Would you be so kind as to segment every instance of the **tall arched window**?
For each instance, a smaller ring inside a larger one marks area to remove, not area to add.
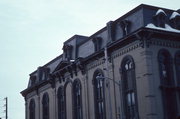
[[[124,110],[126,119],[137,119],[138,117],[138,110],[137,99],[136,86],[135,69],[135,65],[132,57],[130,56],[126,56],[123,60],[121,65],[122,73],[122,81],[123,85],[122,83],[123,88],[122,86],[123,92],[123,96]]]
[[[100,78],[97,77],[104,77],[102,71],[100,70],[96,70],[93,77],[94,89],[94,95],[95,111],[95,119],[106,119],[105,108],[105,98],[104,89],[105,91],[104,86],[104,80]]]
[[[73,117],[74,115],[73,119],[82,119],[82,109],[81,94],[81,84],[79,80],[77,78],[73,83]]]
[[[175,62],[176,74],[177,84],[180,88],[180,51],[178,51],[175,56]]]
[[[58,97],[57,95],[58,99],[58,119],[66,119],[66,107],[65,96],[64,92],[65,94],[64,89],[65,88],[61,87],[58,89]]]
[[[173,76],[172,59],[169,52],[166,50],[160,50],[158,55],[159,67],[160,78],[162,97],[163,102],[164,116],[165,119],[175,119],[176,117],[177,110],[176,109],[176,95],[174,89],[175,83],[173,77]]]
[[[43,95],[42,104],[42,109],[43,107],[42,111],[42,115],[43,119],[49,119],[49,98],[48,93],[46,93]]]
[[[30,100],[29,109],[29,119],[35,119],[35,103],[34,99],[32,99]]]

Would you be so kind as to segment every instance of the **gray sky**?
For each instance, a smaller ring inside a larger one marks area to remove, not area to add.
[[[142,3],[176,10],[180,8],[180,0],[112,0],[0,0],[0,48],[1,54],[0,61],[1,65],[0,74],[0,117],[4,116],[3,109],[3,98],[7,96],[9,99],[9,119],[25,119],[24,100],[20,93],[23,90],[27,87],[29,76],[30,73],[37,69],[37,67],[45,64],[62,53],[62,43],[72,36],[76,34],[90,36],[98,30],[105,26],[108,21],[117,19],[121,16],[137,6]]]

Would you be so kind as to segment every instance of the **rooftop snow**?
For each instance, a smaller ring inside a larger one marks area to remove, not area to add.
[[[160,30],[167,31],[171,32],[180,33],[180,30],[175,29],[170,26],[167,24],[165,24],[165,28],[157,27],[152,23],[150,23],[148,24],[144,27],[149,28]]]
[[[170,18],[170,20],[176,18],[174,17],[180,16],[180,14],[177,12],[173,12]]]
[[[160,9],[156,12],[156,16],[160,14],[161,13],[162,13],[167,16],[165,12],[161,9]]]

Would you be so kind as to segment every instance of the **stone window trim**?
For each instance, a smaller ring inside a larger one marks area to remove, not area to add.
[[[125,56],[122,61],[120,71],[122,78],[122,87],[123,85],[122,89],[123,101],[124,106],[123,104],[124,112],[124,117],[128,119],[134,118],[138,119],[139,117],[138,111],[137,94],[136,83],[135,68],[135,64],[133,59],[132,56],[128,55],[129,56]]]
[[[58,99],[58,119],[66,119],[66,101],[64,87],[62,86],[61,85],[58,89],[57,97]]]
[[[180,51],[177,51],[175,54],[175,64],[176,74],[177,86],[180,87],[180,72],[179,74],[180,70]]]
[[[94,97],[94,106],[95,110],[94,108],[95,114],[95,119],[106,119],[106,113],[105,98],[105,84],[104,80],[101,80],[97,78],[97,76],[101,76],[100,75],[104,77],[103,71],[101,69],[97,69],[94,73],[93,77],[93,81]]]
[[[172,57],[168,50],[164,49],[160,49],[158,53],[159,72],[160,76],[160,86],[162,98],[162,102],[163,106],[162,108],[164,113],[164,118],[167,119],[165,118],[169,119],[172,118],[172,119],[177,117],[177,103],[175,87],[175,83],[173,75],[173,62]]]
[[[158,59],[159,67],[160,77],[160,81],[161,85],[167,86],[168,85],[174,86],[175,84],[174,78],[173,75],[173,70],[172,70],[173,68],[172,63],[173,65],[173,60],[171,54],[165,49],[160,49],[158,53]]]
[[[49,119],[49,96],[47,92],[43,94],[42,103],[42,116],[43,118],[41,119]]]
[[[35,100],[33,99],[31,99],[29,105],[29,119],[35,119],[35,115],[36,113],[35,109],[36,105],[35,104]]]
[[[83,119],[82,110],[82,90],[81,83],[79,79],[75,79],[73,83],[73,119]]]

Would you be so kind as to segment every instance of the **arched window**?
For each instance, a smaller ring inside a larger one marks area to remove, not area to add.
[[[94,95],[95,111],[95,119],[106,119],[105,108],[105,101],[104,86],[104,80],[100,78],[97,77],[104,77],[102,71],[100,70],[96,70],[93,77],[94,89]]]
[[[64,92],[65,94],[64,89],[65,88],[61,87],[58,89],[58,97],[57,95],[58,99],[58,119],[66,119],[66,107],[65,96]]]
[[[42,104],[42,109],[43,107],[42,111],[42,115],[43,119],[49,119],[49,98],[48,93],[46,93],[43,95]]]
[[[135,65],[133,60],[131,56],[126,56],[123,60],[121,65],[122,73],[122,79],[123,96],[124,110],[126,119],[137,119],[138,117],[138,110],[137,99],[136,86],[135,69]]]
[[[164,116],[165,119],[175,119],[176,117],[177,110],[176,109],[176,96],[174,88],[175,85],[173,77],[173,76],[172,59],[169,52],[166,50],[160,50],[158,55],[159,67],[160,78],[162,97],[163,102]]]
[[[81,84],[79,80],[77,78],[73,83],[73,114],[74,118],[72,119],[82,119],[82,109],[81,94]]]
[[[35,119],[35,103],[34,99],[32,99],[30,100],[29,109],[29,119]]]
[[[175,62],[176,74],[177,84],[179,88],[180,86],[180,51],[178,51],[175,56]]]

